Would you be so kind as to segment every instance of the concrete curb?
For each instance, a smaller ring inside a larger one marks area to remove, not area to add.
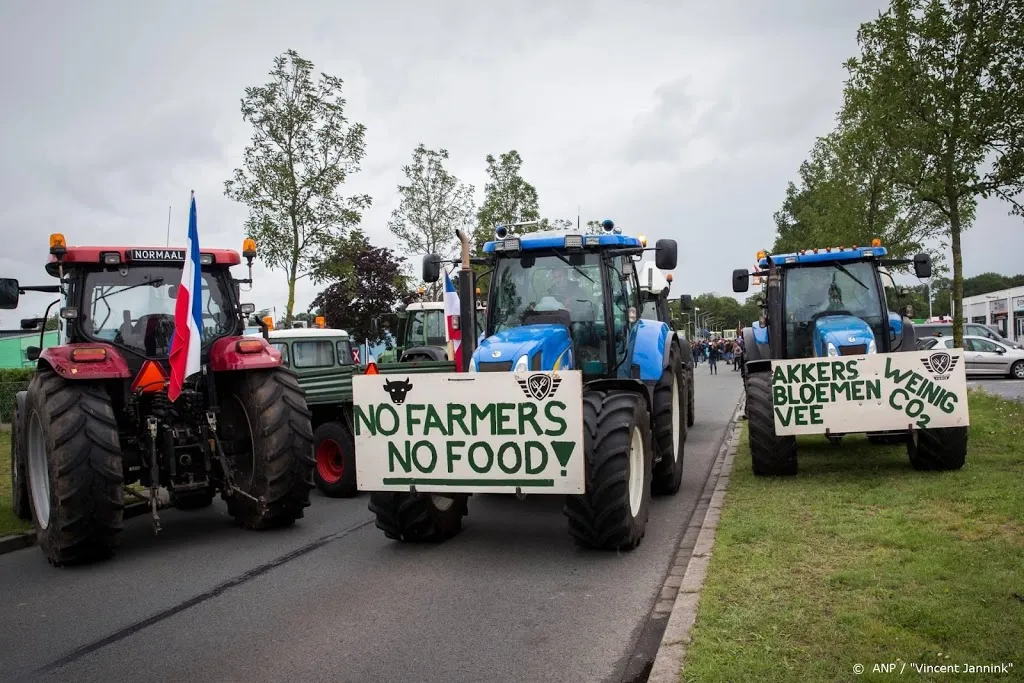
[[[700,595],[706,575],[736,451],[738,445],[743,404],[742,398],[732,418],[728,432],[722,443],[709,480],[709,488],[714,479],[712,493],[686,568],[679,579],[678,589],[656,657],[647,679],[648,683],[679,683],[687,647],[690,642],[690,633],[696,618]],[[672,569],[669,579],[674,579],[676,568]],[[694,519],[690,526],[698,522]]]
[[[36,545],[36,531],[27,531],[19,534],[11,535],[0,537],[0,555]]]

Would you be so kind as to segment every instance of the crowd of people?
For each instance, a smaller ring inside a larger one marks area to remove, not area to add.
[[[739,371],[743,350],[742,338],[737,338],[733,340],[720,339],[708,340],[695,340],[691,342],[691,350],[695,364],[707,362],[710,374],[717,374],[717,368],[719,361],[732,364],[732,371]]]

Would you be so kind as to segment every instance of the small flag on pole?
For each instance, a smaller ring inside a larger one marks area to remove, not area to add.
[[[199,242],[197,228],[197,211],[193,192],[191,198],[188,233],[181,281],[177,289],[175,312],[175,329],[171,344],[169,361],[170,375],[168,397],[172,402],[176,400],[182,391],[185,379],[201,370],[202,316],[201,292],[202,278]]]
[[[463,372],[463,365],[460,351],[461,341],[461,324],[457,329],[454,325],[454,317],[460,315],[460,299],[446,270],[444,276],[444,308],[448,337],[451,342],[455,365],[457,372]]]

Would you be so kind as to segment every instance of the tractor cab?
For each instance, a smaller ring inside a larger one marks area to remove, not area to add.
[[[504,225],[496,229],[496,240],[484,244],[484,252],[493,268],[483,338],[475,351],[469,368],[470,372],[581,370],[584,378],[631,377],[632,336],[641,317],[639,286],[634,260],[646,250],[646,238],[623,235],[611,220],[603,223],[604,234],[546,231],[512,236]],[[669,270],[676,266],[676,241],[660,239],[655,250],[658,268]]]
[[[762,351],[759,356],[790,359],[874,354],[914,349],[913,325],[902,314],[890,310],[895,291],[887,267],[913,263],[918,278],[930,277],[931,263],[928,254],[919,254],[912,260],[886,258],[887,251],[876,238],[870,247],[843,247],[802,250],[798,253],[768,255],[763,251],[758,253],[758,276],[767,277],[764,286],[766,315],[750,329],[754,341]],[[750,273],[738,269],[734,274],[734,292],[747,292]]]

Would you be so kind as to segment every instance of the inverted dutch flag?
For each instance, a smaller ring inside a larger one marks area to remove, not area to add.
[[[188,234],[185,249],[185,256],[181,281],[177,290],[175,313],[175,331],[172,339],[169,361],[170,377],[168,393],[169,400],[175,401],[180,394],[186,378],[201,370],[201,321],[202,317],[201,296],[201,285],[202,281],[199,244],[197,228],[197,211],[193,191],[191,199]]]
[[[461,330],[454,327],[454,316],[460,316],[460,299],[446,270],[444,276],[444,307],[448,336],[452,344],[456,372],[463,372],[463,365],[460,351],[461,341]]]

